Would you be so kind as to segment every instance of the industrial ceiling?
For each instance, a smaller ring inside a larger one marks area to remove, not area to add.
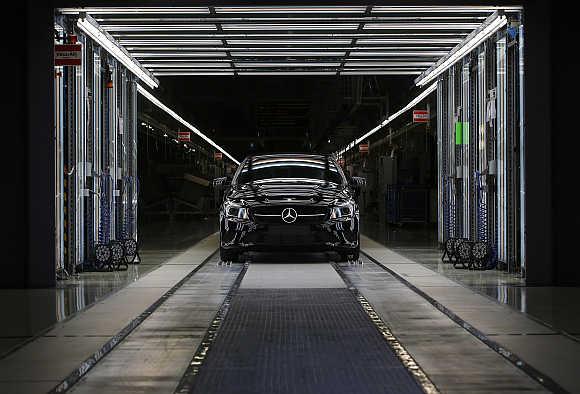
[[[58,10],[63,15],[89,15],[145,68],[157,77],[197,75],[400,75],[415,76],[420,74],[449,52],[499,8],[490,7],[380,6],[260,6],[236,7],[147,7],[67,8]],[[500,7],[503,12],[520,11],[520,7]]]

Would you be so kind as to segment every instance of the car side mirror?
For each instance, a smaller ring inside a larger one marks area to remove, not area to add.
[[[224,177],[215,178],[212,182],[212,188],[213,188],[216,201],[219,204],[223,198],[224,193],[231,187],[232,178],[228,176]]]
[[[354,176],[349,179],[349,184],[354,193],[357,198],[366,187],[366,179],[362,177],[358,177]]]

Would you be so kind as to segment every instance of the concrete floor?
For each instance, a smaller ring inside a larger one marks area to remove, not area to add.
[[[83,272],[72,276],[68,279],[59,281],[54,289],[0,289],[0,308],[11,317],[0,326],[0,357],[50,328],[58,322],[62,322],[142,277],[173,257],[184,251],[217,229],[214,218],[201,219],[196,221],[166,222],[153,222],[142,225],[140,236],[140,264],[131,264],[127,271],[105,272]]]
[[[363,264],[340,263],[336,267],[343,277],[337,273],[325,255],[269,255],[253,258],[245,272],[242,264],[222,265],[215,256],[203,263],[217,249],[217,237],[213,235],[144,272],[134,273],[129,285],[126,278],[111,276],[101,279],[104,288],[120,287],[112,293],[58,323],[35,339],[0,359],[0,392],[15,393],[45,392],[64,382],[75,383],[71,391],[108,393],[133,392],[190,392],[191,388],[183,383],[192,377],[191,368],[201,371],[215,339],[219,350],[221,323],[227,321],[229,302],[237,302],[236,293],[230,294],[238,277],[240,297],[276,290],[275,298],[285,291],[297,295],[314,292],[358,291],[371,305],[375,319],[358,320],[358,333],[382,320],[401,346],[417,363],[419,367],[440,392],[546,392],[548,388],[537,382],[540,375],[569,392],[580,392],[580,380],[577,375],[577,367],[580,363],[580,342],[541,322],[529,313],[485,294],[481,288],[503,285],[517,279],[495,271],[485,272],[458,272],[436,262],[434,250],[407,245],[392,249],[363,236],[363,251],[385,267],[380,266],[363,256]],[[301,383],[290,384],[284,368],[275,368],[268,380],[258,379],[259,386],[244,386],[255,388],[278,381],[287,383],[278,392],[322,392],[308,376],[332,377],[337,368],[324,372],[335,359],[318,363],[316,375],[302,375]],[[344,385],[330,385],[333,393],[352,392],[352,384],[360,383],[365,392],[385,392],[360,380],[363,374],[355,368],[345,368],[338,377],[330,378],[334,383],[345,378]],[[299,304],[283,313],[289,338],[297,338],[302,334],[292,332],[295,328],[306,329],[299,317],[315,311],[315,304]],[[344,324],[340,314],[344,298],[328,298],[322,303],[336,312],[323,317],[324,324]],[[252,340],[257,349],[269,349],[260,341],[274,333],[267,331]],[[205,373],[201,392],[217,392]],[[247,366],[254,364],[251,352],[236,360]],[[339,337],[317,331],[310,333],[328,341]],[[498,346],[501,352],[473,332],[472,328]],[[216,381],[226,385],[223,392],[237,392],[225,383],[229,378]],[[331,348],[334,352],[346,343],[341,339]],[[171,254],[170,249],[162,249],[157,258]],[[459,324],[443,309],[462,319]],[[276,365],[282,366],[288,359],[280,359]],[[229,368],[219,370],[227,378]],[[37,317],[31,313],[28,320],[35,322]],[[524,362],[514,365],[513,358]],[[297,313],[294,326],[292,313]],[[245,320],[232,323],[246,324]]]
[[[413,225],[382,227],[367,221],[363,232],[372,239],[406,257],[425,266],[433,271],[494,300],[526,314],[531,318],[536,320],[567,336],[580,340],[580,287],[572,287],[526,286],[525,281],[518,273],[512,273],[497,269],[484,271],[477,271],[456,269],[450,264],[442,263],[435,227],[423,225]]]

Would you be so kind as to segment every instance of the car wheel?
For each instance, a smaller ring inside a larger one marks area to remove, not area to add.
[[[220,248],[220,260],[223,262],[238,262],[239,258],[239,252],[237,251]]]
[[[358,261],[360,256],[360,250],[361,249],[357,248],[347,252],[341,252],[339,253],[341,262],[342,261]]]
[[[360,257],[360,250],[361,249],[357,248],[351,253],[352,260],[354,261],[358,261]]]

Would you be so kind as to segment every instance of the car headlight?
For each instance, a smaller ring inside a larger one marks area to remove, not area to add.
[[[355,205],[351,201],[346,203],[340,204],[333,207],[332,208],[330,216],[330,219],[337,220],[349,220],[354,215],[355,211]]]
[[[226,216],[231,219],[248,220],[249,220],[249,215],[248,208],[232,203],[226,203],[225,208]]]

